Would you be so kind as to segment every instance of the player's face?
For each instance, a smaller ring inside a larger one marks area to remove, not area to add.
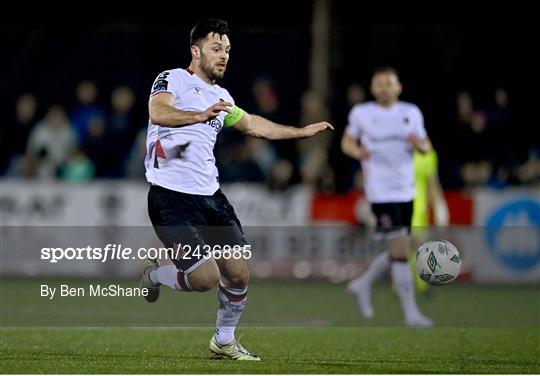
[[[202,45],[200,59],[201,68],[209,79],[214,80],[223,78],[225,73],[227,64],[229,59],[230,46],[230,42],[227,35],[220,35],[216,33],[209,33]]]
[[[371,87],[371,91],[376,100],[382,104],[389,105],[396,101],[401,93],[402,88],[398,78],[395,74],[388,72],[383,72],[375,75],[372,80]]]

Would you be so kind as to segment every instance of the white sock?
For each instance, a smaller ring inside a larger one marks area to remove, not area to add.
[[[421,314],[416,302],[412,274],[409,264],[405,261],[393,261],[391,264],[391,270],[392,280],[396,289],[402,308],[404,312],[405,318]]]
[[[218,300],[219,304],[216,323],[215,338],[219,344],[224,345],[231,343],[235,338],[234,332],[240,318],[245,308],[247,297],[247,287],[243,289],[226,288],[221,281],[218,291]]]
[[[178,270],[175,265],[163,265],[150,272],[150,280],[155,283],[159,283],[167,286],[174,290],[181,291],[193,291],[189,283],[189,280],[186,275]],[[181,279],[182,284],[179,283],[179,279]]]
[[[353,284],[365,281],[369,286],[383,275],[390,266],[390,256],[388,251],[384,251],[374,258],[369,265],[368,269],[359,277],[351,282]]]

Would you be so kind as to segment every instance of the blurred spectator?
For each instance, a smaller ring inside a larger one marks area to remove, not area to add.
[[[106,174],[111,177],[124,176],[124,163],[127,155],[136,135],[136,129],[134,125],[133,114],[133,110],[135,103],[135,97],[133,92],[128,86],[119,86],[112,91],[111,96],[111,108],[112,112],[108,118],[108,123],[105,131],[107,140],[114,140],[114,145],[107,151],[109,159],[109,170]]]
[[[333,169],[328,166],[327,165],[320,174],[317,186],[318,190],[322,193],[332,194],[336,192],[335,174]]]
[[[348,85],[346,95],[348,108],[350,109],[356,105],[357,104],[364,102],[366,97],[365,89],[361,85],[353,83],[353,84]]]
[[[366,99],[366,92],[363,86],[359,84],[355,83],[351,83],[346,86],[342,94],[336,96],[335,108],[333,116],[335,118],[336,124],[340,129],[344,129],[347,124],[350,111],[353,107],[357,104],[363,103]],[[340,143],[341,135],[340,133],[336,138]]]
[[[63,180],[70,182],[87,182],[93,178],[95,169],[93,164],[87,157],[79,148],[72,149],[72,151],[68,160],[61,170],[60,175]]]
[[[70,154],[77,144],[76,136],[63,108],[56,104],[49,109],[44,119],[38,123],[29,135],[26,162],[27,174],[31,176],[36,176],[40,178],[52,178],[57,176],[58,170],[67,160]]]
[[[518,167],[516,173],[519,183],[533,185],[538,185],[540,189],[540,148],[531,148],[529,155],[529,159],[524,163]]]
[[[252,149],[246,147],[246,141],[244,137],[234,139],[230,137],[228,143],[221,148],[216,159],[219,171],[219,178],[220,182],[264,182],[264,177],[262,171],[255,162],[253,157],[251,154]]]
[[[494,107],[486,111],[487,117],[487,126],[490,137],[490,144],[493,155],[492,161],[494,166],[494,175],[492,178],[492,185],[499,187],[505,186],[510,175],[510,171],[514,163],[516,148],[519,141],[516,137],[519,133],[512,130],[512,116],[509,104],[509,97],[507,92],[504,88],[498,87],[494,93]]]
[[[270,116],[275,118],[279,117],[283,117],[280,106],[280,100],[276,90],[272,81],[262,78],[255,80],[252,89],[252,93],[258,114],[265,116]],[[278,121],[278,118],[272,121]]]
[[[267,140],[258,138],[248,137],[246,139],[245,146],[248,150],[254,161],[265,176],[269,176],[273,167],[278,160],[277,154],[275,150],[272,146]]]
[[[460,145],[459,149],[462,156],[463,162],[461,170],[461,176],[467,188],[471,188],[486,184],[489,180],[493,171],[493,167],[490,156],[491,153],[489,136],[486,130],[486,118],[484,114],[480,112],[475,112],[472,116],[467,128],[463,130],[464,135],[461,141],[458,145]]]
[[[13,138],[10,138],[10,145],[12,148],[12,152],[16,154],[24,154],[31,129],[34,125],[36,120],[37,103],[35,97],[30,94],[24,94],[19,97],[16,104],[16,115],[15,122],[13,125]]]
[[[298,148],[300,153],[301,167],[302,182],[312,185],[316,185],[324,170],[328,167],[328,155],[333,136],[332,132],[324,132],[312,137],[298,141]],[[326,106],[315,92],[306,91],[302,98],[302,113],[301,124],[305,125],[318,122],[322,119],[329,119],[329,114],[326,110]]]
[[[339,102],[335,104],[337,109],[334,135],[329,153],[329,163],[334,169],[335,190],[338,192],[346,192],[355,186],[355,175],[360,173],[360,166],[359,162],[347,157],[342,153],[340,144],[343,133],[348,121],[348,116],[352,108],[356,105],[362,103],[366,100],[366,92],[362,85],[355,83],[351,83],[345,89],[343,95],[339,96]]]
[[[135,97],[133,92],[128,86],[119,86],[112,91],[111,96],[111,103],[112,113],[109,118],[109,124],[112,130],[121,133],[128,133],[132,123],[131,115],[135,102]]]
[[[105,177],[110,178],[119,176],[118,169],[123,165],[124,156],[117,153],[115,149],[117,146],[118,140],[113,137],[112,132],[108,131],[102,119],[98,118],[94,118],[89,125],[88,134],[81,147],[82,151],[91,159],[95,166],[95,177]]]
[[[134,142],[129,152],[125,167],[126,177],[133,179],[144,179],[145,175],[145,170],[144,161],[146,154],[146,143],[147,129],[142,127],[138,132]]]
[[[291,178],[293,173],[293,166],[291,162],[284,159],[280,159],[274,164],[270,173],[267,180],[268,186],[269,189],[275,191],[281,191],[285,190],[289,187]]]
[[[252,87],[252,93],[254,104],[250,112],[254,114],[262,116],[277,123],[284,124],[290,124],[293,122],[283,107],[275,85],[271,80],[264,78],[259,78],[254,83]],[[287,175],[291,180],[299,173],[294,174],[295,168],[294,164],[297,159],[294,140],[282,140],[271,142],[262,139],[255,143],[256,147],[252,147],[254,160],[265,174],[269,180],[269,184],[273,186],[275,185],[270,181],[274,175],[271,171],[273,165],[281,159],[287,160],[292,162],[293,172]],[[280,181],[279,186],[287,186],[289,182],[284,183]]]
[[[15,107],[15,116],[14,120],[0,131],[0,138],[2,142],[0,169],[0,174],[3,174],[6,169],[12,164],[20,164],[23,156],[26,150],[27,140],[32,128],[35,125],[37,105],[35,97],[30,94],[24,94],[18,97]]]
[[[462,92],[457,95],[456,102],[457,109],[456,122],[456,129],[452,136],[452,144],[460,146],[454,148],[454,152],[451,155],[454,160],[458,161],[460,168],[460,175],[463,182],[467,187],[472,187],[486,184],[491,176],[492,170],[492,165],[490,161],[490,140],[486,128],[486,115],[482,112],[475,112],[471,95],[467,92]]]
[[[76,94],[78,103],[72,110],[70,118],[75,127],[76,132],[81,142],[84,142],[88,136],[90,125],[97,122],[105,122],[105,115],[101,106],[97,103],[98,91],[96,84],[91,81],[81,81],[76,88]]]

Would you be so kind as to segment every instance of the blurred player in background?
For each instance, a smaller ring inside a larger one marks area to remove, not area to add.
[[[364,185],[366,197],[377,220],[376,236],[387,241],[388,253],[384,252],[374,259],[365,273],[348,284],[347,290],[355,296],[361,313],[366,318],[373,318],[374,312],[371,302],[371,285],[387,268],[390,262],[392,280],[399,298],[404,314],[405,324],[409,326],[424,327],[432,326],[433,322],[421,312],[416,302],[412,273],[406,259],[413,249],[410,232],[415,194],[415,184],[413,152],[428,153],[432,148],[423,124],[423,115],[416,105],[397,100],[402,90],[397,72],[392,67],[384,67],[376,70],[372,76],[371,91],[376,101],[354,106],[349,115],[349,122],[342,139],[342,149],[345,154],[360,161],[364,175]]]
[[[149,103],[149,122],[147,135],[146,176],[151,185],[148,196],[148,210],[155,232],[166,247],[174,250],[171,259],[174,265],[160,265],[156,259],[146,259],[141,285],[149,290],[146,301],[153,302],[158,300],[160,285],[165,285],[177,291],[207,291],[218,285],[218,308],[215,334],[210,341],[209,348],[215,354],[237,360],[259,361],[259,357],[248,352],[235,337],[235,329],[245,308],[249,275],[246,252],[239,258],[224,258],[210,254],[209,249],[239,246],[244,250],[247,242],[234,210],[220,189],[213,151],[218,134],[224,126],[233,127],[246,135],[273,140],[309,137],[332,127],[329,123],[321,122],[299,128],[276,124],[259,116],[251,115],[234,105],[234,101],[228,91],[217,85],[215,81],[224,77],[231,47],[227,22],[219,20],[203,20],[191,30],[190,41],[192,60],[188,69],[173,69],[162,72],[153,83]]]

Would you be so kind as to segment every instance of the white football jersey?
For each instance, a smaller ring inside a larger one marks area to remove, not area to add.
[[[349,136],[358,140],[369,152],[369,157],[361,163],[364,176],[364,187],[367,200],[372,203],[408,202],[413,200],[415,195],[415,188],[413,158],[413,147],[407,140],[409,135],[414,134],[420,139],[425,139],[427,135],[424,127],[423,116],[417,105],[399,101],[390,108],[386,108],[374,102],[356,105],[349,114],[349,122],[346,131]]]
[[[213,151],[217,136],[223,126],[226,112],[222,112],[218,117],[207,122],[179,127],[164,127],[153,124],[149,121],[147,136],[147,154],[145,159],[146,177],[148,182],[176,191],[190,194],[205,195],[212,195],[219,189],[218,172]],[[233,99],[227,91],[216,84],[212,85],[205,82],[195,74],[183,69],[172,69],[161,73],[154,82],[150,96],[163,92],[171,93],[175,97],[174,106],[180,110],[201,112],[221,100],[234,103]]]

